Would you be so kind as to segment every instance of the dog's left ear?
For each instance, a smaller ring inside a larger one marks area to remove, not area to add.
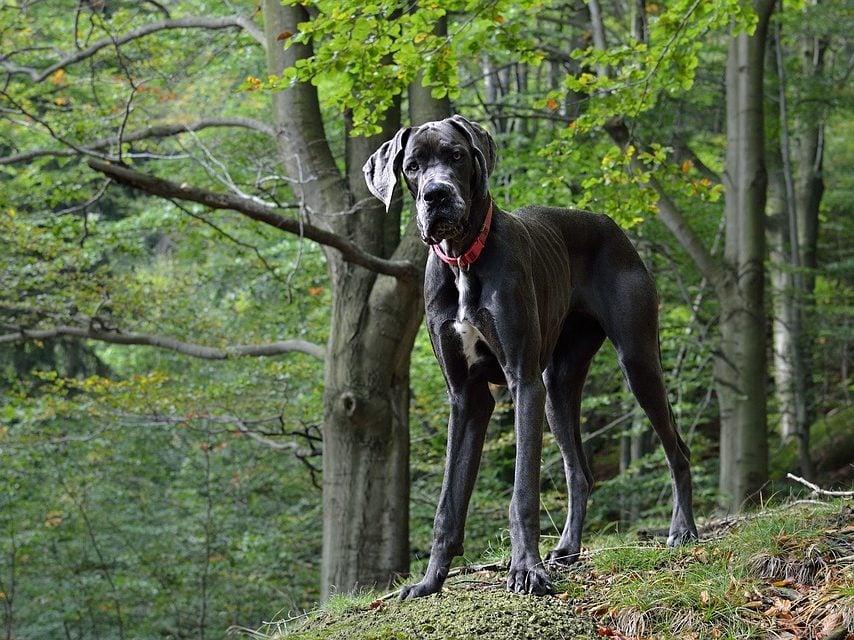
[[[404,149],[411,130],[410,126],[398,130],[393,139],[386,142],[367,160],[363,167],[363,171],[368,188],[373,195],[384,203],[387,212],[389,210],[395,191],[402,165]]]
[[[479,177],[478,186],[481,197],[486,197],[488,190],[488,180],[496,166],[496,146],[493,139],[489,133],[479,125],[459,115],[455,115],[450,118],[451,123],[463,132],[468,138],[474,152],[479,171]]]

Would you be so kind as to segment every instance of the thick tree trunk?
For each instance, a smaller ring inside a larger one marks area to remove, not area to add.
[[[409,560],[409,424],[409,355],[421,315],[421,296],[415,283],[403,284],[387,277],[368,294],[368,301],[357,295],[364,287],[364,274],[349,273],[336,291],[325,381],[325,396],[323,475],[323,531],[322,596],[325,600],[333,591],[349,591],[356,587],[385,587],[397,576],[407,574]]]
[[[764,222],[766,187],[763,105],[764,56],[768,24],[774,4],[773,0],[758,0],[754,5],[760,20],[753,35],[739,33],[732,38],[728,53],[726,83],[727,105],[727,147],[725,181],[726,242],[724,255],[725,272],[715,285],[720,302],[721,343],[714,367],[721,419],[719,490],[721,505],[728,510],[739,510],[746,501],[757,499],[768,477],[767,417],[766,412],[766,338],[764,304]]]
[[[324,455],[324,521],[322,583],[324,600],[334,591],[349,591],[357,587],[385,587],[409,570],[409,369],[411,348],[424,310],[419,279],[408,281],[381,276],[345,263],[337,256],[330,256],[336,275],[325,381]],[[392,137],[400,119],[397,110],[388,119],[384,131],[372,139],[348,139],[347,154],[349,189],[354,203],[362,203],[353,215],[341,217],[333,223],[339,233],[355,239],[362,247],[380,256],[403,256],[423,263],[424,251],[411,229],[401,238],[398,206],[390,214],[368,191],[360,170],[366,158],[384,141]]]
[[[323,552],[321,566],[321,592],[324,599],[334,592],[348,592],[357,587],[383,586],[408,571],[409,469],[408,449],[409,356],[423,311],[419,276],[412,278],[383,276],[343,260],[339,252],[326,248],[333,298],[324,380],[323,463]],[[423,264],[424,251],[411,229],[401,238],[399,208],[389,213],[368,192],[361,173],[362,162],[399,126],[399,112],[389,114],[384,132],[372,139],[348,138],[346,154],[347,176],[341,176],[326,139],[315,86],[300,84],[274,95],[274,119],[282,160],[306,220],[347,239],[374,255]],[[269,72],[276,74],[312,53],[306,46],[296,45],[283,49],[279,34],[297,32],[297,24],[309,19],[302,6],[283,6],[279,0],[264,0]]]

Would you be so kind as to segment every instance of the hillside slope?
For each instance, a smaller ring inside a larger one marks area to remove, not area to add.
[[[661,544],[613,537],[598,539],[571,570],[553,575],[558,594],[540,598],[506,593],[503,588],[504,568],[497,565],[461,569],[449,580],[443,594],[406,602],[371,594],[335,599],[320,609],[296,619],[276,622],[252,635],[273,640],[436,640],[453,639],[514,640],[525,638],[556,640],[609,637],[626,640],[681,638],[854,640],[854,502],[837,500],[832,502],[802,501],[706,527],[700,544],[672,551]]]

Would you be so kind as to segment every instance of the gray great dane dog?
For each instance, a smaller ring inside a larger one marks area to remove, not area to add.
[[[444,477],[435,520],[429,565],[421,582],[403,589],[401,599],[439,592],[454,556],[462,554],[465,522],[494,400],[487,383],[507,384],[515,405],[516,458],[514,484],[509,513],[511,552],[507,590],[544,595],[553,589],[538,547],[540,531],[540,472],[543,426],[546,417],[563,457],[568,493],[568,518],[557,546],[544,559],[551,566],[577,561],[592,475],[580,441],[580,408],[582,388],[591,360],[606,337],[614,344],[624,376],[663,444],[672,475],[673,511],[667,544],[672,546],[697,537],[692,511],[692,490],[688,449],[678,433],[663,381],[658,335],[658,300],[655,284],[629,239],[608,216],[576,210],[529,205],[509,214],[497,208],[489,195],[488,179],[496,164],[495,142],[484,129],[458,115],[445,120],[404,128],[375,152],[363,167],[369,190],[389,208],[400,173],[415,200],[417,223],[422,240],[433,248],[427,263],[424,288],[428,332],[445,377],[451,406]]]

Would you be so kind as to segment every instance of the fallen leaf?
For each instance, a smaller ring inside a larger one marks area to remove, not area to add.
[[[707,550],[699,547],[695,547],[692,552],[694,559],[702,564],[708,564],[710,560],[709,554]]]
[[[821,633],[819,635],[820,638],[825,638],[832,634],[837,628],[841,626],[843,622],[843,618],[842,614],[838,612],[834,612],[825,618],[822,623]]]

